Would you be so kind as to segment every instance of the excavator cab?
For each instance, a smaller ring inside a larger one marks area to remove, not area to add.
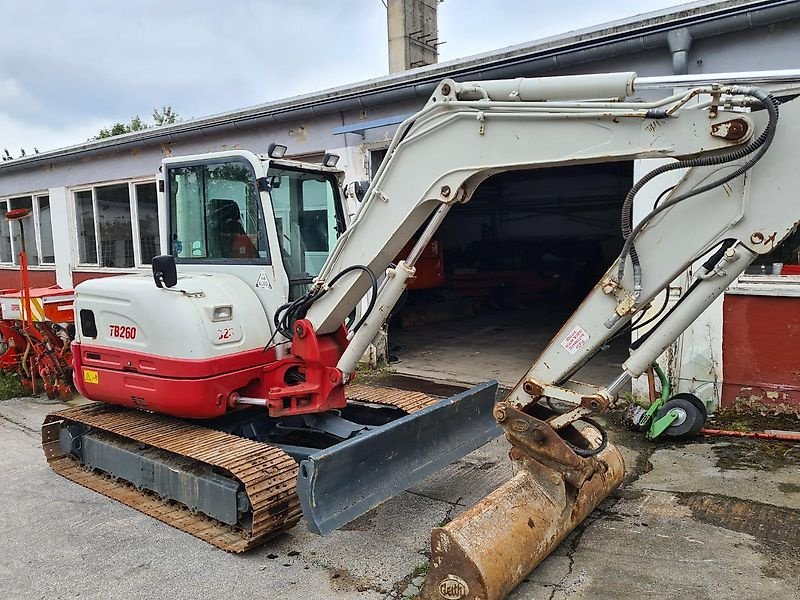
[[[290,298],[305,291],[316,275],[345,226],[345,215],[340,187],[342,172],[320,165],[272,158],[247,152],[237,152],[176,158],[164,160],[165,202],[169,208],[162,220],[162,229],[169,236],[165,246],[185,273],[224,265],[227,272],[235,274],[250,284],[262,296],[258,289],[270,289],[273,295]],[[264,266],[269,266],[267,279],[260,275]],[[265,310],[270,311],[269,303],[265,301]]]

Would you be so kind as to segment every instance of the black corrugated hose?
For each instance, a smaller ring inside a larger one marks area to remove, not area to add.
[[[631,188],[624,201],[622,211],[622,232],[625,242],[619,257],[617,278],[620,283],[625,273],[626,259],[630,253],[634,271],[634,294],[641,290],[641,267],[634,245],[634,240],[650,220],[658,214],[682,201],[715,188],[742,175],[755,165],[765,153],[773,141],[779,116],[779,101],[767,91],[752,86],[733,86],[730,94],[747,96],[757,99],[767,111],[769,115],[769,121],[763,132],[756,138],[743,147],[735,149],[725,154],[682,160],[660,166],[646,174]],[[636,227],[632,229],[632,215],[633,199],[646,183],[663,173],[683,168],[721,165],[742,159],[755,153],[746,163],[730,173],[714,181],[671,198],[656,207],[642,219]]]

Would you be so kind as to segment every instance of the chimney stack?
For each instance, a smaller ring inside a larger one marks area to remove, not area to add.
[[[439,0],[387,0],[387,14],[389,58],[389,71],[393,73],[435,63],[438,59],[438,45],[437,7]]]

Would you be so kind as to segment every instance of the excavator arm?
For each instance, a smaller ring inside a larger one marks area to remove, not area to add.
[[[503,171],[649,158],[670,159],[634,185],[623,206],[624,249],[609,270],[493,414],[512,444],[511,457],[519,468],[516,477],[447,526],[433,531],[431,572],[422,598],[503,598],[623,479],[623,458],[588,415],[608,409],[625,383],[646,371],[672,342],[761,254],[771,251],[794,230],[800,214],[793,191],[794,148],[800,132],[800,82],[760,80],[757,74],[710,76],[694,85],[640,78],[631,73],[460,83],[442,80],[424,108],[400,127],[351,227],[342,235],[307,296],[287,308],[282,322],[293,323],[294,349],[303,350],[309,340],[341,335],[341,323],[364,295],[371,294],[370,309],[349,333],[335,366],[327,365],[333,391],[347,383],[358,361],[414,273],[415,262],[453,204],[468,202],[484,179]],[[694,281],[677,304],[635,345],[618,378],[601,388],[571,381],[570,377],[607,342],[641,314],[686,269],[692,269]],[[632,219],[634,198],[647,184],[662,192],[653,206],[636,224]],[[665,97],[650,101],[629,100],[639,92],[674,85]],[[680,183],[662,191],[656,176],[680,168]],[[390,262],[420,229],[418,242],[407,258],[394,267]],[[555,399],[570,407],[561,414],[538,402]],[[381,286],[376,285],[379,272],[386,275]]]
[[[511,393],[508,400],[521,405],[546,395],[589,410],[605,408],[626,381],[641,374],[760,253],[769,252],[794,230],[799,215],[790,194],[792,145],[800,132],[800,102],[788,102],[778,109],[778,101],[766,91],[747,82],[758,74],[726,75],[649,102],[625,100],[654,82],[629,73],[473,82],[442,81],[425,107],[400,127],[352,225],[339,240],[322,269],[301,315],[316,336],[332,335],[368,290],[374,274],[385,272],[387,276],[362,324],[348,335],[349,343],[336,364],[346,381],[413,273],[415,260],[454,204],[468,202],[482,180],[503,171],[648,158],[674,159],[658,173],[683,168],[681,181],[663,196],[630,234],[633,197],[646,184],[658,187],[656,176],[636,185],[622,209],[627,247]],[[715,260],[695,276],[697,282],[683,300],[636,349],[617,380],[589,395],[585,387],[568,384],[569,377],[695,262]],[[389,263],[421,227],[424,231],[409,256],[394,267]],[[783,98],[800,91],[800,83],[776,83]]]

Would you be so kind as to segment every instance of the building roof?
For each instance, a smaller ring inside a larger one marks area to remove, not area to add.
[[[691,26],[693,37],[706,37],[723,31],[713,25],[725,20],[725,31],[733,31],[800,17],[800,0],[703,0],[512,46],[455,60],[417,68],[372,79],[173,124],[69,146],[0,163],[0,173],[95,155],[103,155],[138,147],[170,142],[201,133],[214,133],[232,127],[251,127],[264,122],[313,117],[321,114],[376,106],[394,101],[412,98],[427,98],[436,84],[445,77],[480,79],[503,77],[503,71],[510,72],[524,64],[529,72],[545,72],[628,52],[642,51],[667,45],[668,30]]]

